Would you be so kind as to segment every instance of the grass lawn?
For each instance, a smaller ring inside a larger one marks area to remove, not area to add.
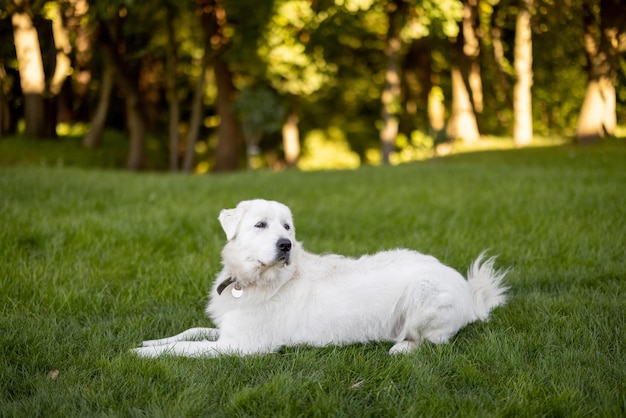
[[[366,168],[340,172],[248,172],[226,175],[190,176],[20,165],[0,169],[0,416],[447,416],[625,416],[626,404],[626,144],[614,141],[589,148],[568,146],[468,154],[393,167]],[[432,254],[461,271],[486,247],[499,256],[497,266],[512,268],[507,281],[511,287],[508,305],[494,310],[490,322],[468,325],[447,346],[425,344],[409,355],[389,357],[387,343],[322,348],[292,347],[264,357],[205,359],[164,358],[144,361],[128,353],[144,339],[165,337],[191,327],[211,325],[203,313],[208,291],[219,266],[219,253],[225,239],[216,219],[219,210],[253,196],[281,200],[293,209],[299,238],[309,251],[355,255],[395,247],[408,247]]]

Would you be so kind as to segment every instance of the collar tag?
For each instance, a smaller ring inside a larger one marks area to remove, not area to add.
[[[234,298],[240,298],[243,294],[243,289],[239,283],[235,283],[235,284],[231,290],[231,293]]]

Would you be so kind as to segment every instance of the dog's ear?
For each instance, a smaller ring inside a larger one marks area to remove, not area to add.
[[[239,208],[221,210],[218,218],[221,225],[223,229],[226,234],[227,240],[233,239],[235,235],[240,221],[243,213],[242,209],[238,207]]]

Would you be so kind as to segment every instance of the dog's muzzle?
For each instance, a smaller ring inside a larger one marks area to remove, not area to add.
[[[279,262],[285,262],[285,265],[289,263],[292,245],[292,243],[289,239],[285,238],[281,238],[276,242],[277,252],[276,260]]]

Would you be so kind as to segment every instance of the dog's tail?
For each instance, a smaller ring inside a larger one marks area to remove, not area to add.
[[[494,264],[496,257],[492,257],[485,259],[485,254],[483,251],[471,265],[468,270],[468,282],[472,301],[473,309],[477,319],[484,320],[488,317],[490,311],[496,307],[504,304],[506,300],[505,293],[509,287],[503,285],[502,281],[508,272],[508,270],[499,271],[494,268]]]

